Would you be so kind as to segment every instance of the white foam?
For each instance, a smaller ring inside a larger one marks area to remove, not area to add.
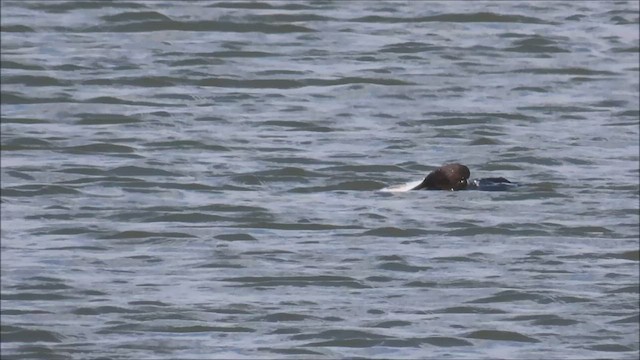
[[[400,185],[396,185],[381,189],[380,191],[385,192],[404,192],[409,191],[417,186],[421,183],[422,183],[422,180],[417,180]]]

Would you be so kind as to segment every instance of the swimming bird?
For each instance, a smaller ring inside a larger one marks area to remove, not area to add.
[[[422,182],[411,190],[452,190],[450,191],[466,189],[468,182],[470,175],[470,171],[468,167],[464,165],[456,163],[446,164],[428,174]]]
[[[457,163],[451,163],[442,166],[428,174],[422,182],[410,190],[447,190],[451,191],[469,189],[474,189],[492,191],[506,190],[510,186],[517,185],[502,177],[498,177],[477,179],[470,181],[470,171],[467,166]]]

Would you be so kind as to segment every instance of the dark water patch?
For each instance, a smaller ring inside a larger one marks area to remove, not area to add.
[[[332,340],[316,342],[307,343],[300,346],[313,347],[339,347],[362,348],[370,348],[381,344],[381,340],[361,339],[340,339],[336,340]]]
[[[165,141],[149,142],[144,144],[144,146],[155,148],[166,149],[195,149],[211,151],[222,152],[230,151],[231,150],[227,147],[219,145],[215,145],[205,144],[199,141],[191,140],[173,140],[169,141]]]
[[[260,1],[244,2],[229,2],[221,1],[213,4],[207,5],[207,7],[216,8],[242,9],[262,10],[283,8],[283,3],[277,3],[273,4],[265,2]],[[299,7],[295,7],[290,9],[307,9],[311,7],[307,5],[299,5]]]
[[[64,341],[65,337],[58,333],[51,331],[31,329],[23,327],[7,325],[2,325],[0,333],[2,338],[2,342],[14,342],[27,343],[40,342],[59,343]]]
[[[82,81],[82,85],[97,86],[111,86],[109,87],[125,86],[146,87],[153,88],[172,87],[180,84],[187,85],[190,83],[187,79],[175,77],[163,76],[132,76],[130,77],[120,77],[98,78],[93,78]],[[169,104],[162,104],[162,106],[166,106]]]
[[[506,331],[496,330],[480,330],[469,333],[464,337],[470,338],[487,340],[506,341],[537,343],[541,341],[517,332]]]
[[[4,124],[45,124],[50,123],[50,121],[44,119],[19,117],[19,118],[9,116],[5,117],[3,115],[2,122]]]
[[[146,11],[128,12],[129,11],[110,15],[101,16],[100,18],[105,21],[110,22],[122,22],[145,21],[171,21],[171,19],[165,15],[161,13],[154,11]]]
[[[471,346],[474,344],[466,340],[452,337],[436,336],[431,337],[419,338],[415,338],[411,340],[413,340],[420,344],[429,344],[434,346],[443,347]]]
[[[1,193],[3,197],[29,197],[38,196],[61,195],[74,195],[81,194],[81,192],[72,188],[64,186],[52,185],[41,185],[33,184],[31,185],[23,185],[10,187],[6,188],[2,188]]]
[[[317,356],[324,355],[323,353],[309,350],[305,349],[293,348],[258,348],[259,351],[271,352],[272,353],[284,355],[308,355]]]
[[[1,311],[0,309],[0,314],[3,315],[11,316],[15,315],[19,316],[33,314],[51,314],[51,312],[42,310],[28,310],[8,309],[2,309]]]
[[[72,313],[76,315],[99,315],[116,313],[121,314],[128,314],[139,313],[142,311],[129,309],[115,306],[99,306],[97,307],[80,307],[73,310]]]
[[[409,23],[432,22],[475,23],[518,23],[541,24],[549,24],[551,23],[538,18],[519,15],[503,14],[499,14],[491,12],[478,12],[474,13],[448,13],[430,16],[408,17],[395,17],[374,15],[355,18],[348,20],[355,22],[380,23]]]
[[[323,339],[339,340],[352,339],[360,339],[373,340],[386,339],[391,338],[388,336],[370,332],[357,330],[339,329],[334,329],[330,330],[323,331],[319,333],[303,334],[296,335],[291,337],[292,340],[300,340]]]
[[[245,228],[274,229],[285,230],[297,230],[301,231],[314,230],[329,230],[352,229],[363,229],[359,226],[341,225],[326,224],[314,223],[288,223],[266,222],[248,222],[250,223],[239,224],[234,227]]]
[[[539,36],[535,36],[529,38],[521,39],[514,41],[511,47],[510,47],[503,50],[513,52],[532,53],[566,53],[570,52],[570,51],[561,47],[557,46],[557,42],[545,37]]]
[[[2,360],[13,360],[36,359],[59,360],[68,360],[70,356],[63,354],[59,354],[54,350],[45,345],[21,345],[15,353],[11,354],[4,354],[7,352],[3,352]]]
[[[609,344],[600,344],[587,347],[590,350],[604,352],[634,352],[634,350],[637,354],[637,350],[630,347],[618,344],[611,343]]]
[[[631,20],[629,20],[626,18],[622,16],[614,16],[610,18],[610,22],[616,25],[621,25],[636,24],[638,23],[637,18],[638,20],[637,16],[635,21]]]
[[[217,51],[209,53],[200,53],[195,55],[207,58],[256,58],[269,57],[280,56],[280,54],[268,52],[258,51],[250,51],[232,50],[227,51]]]
[[[60,65],[54,65],[49,67],[48,70],[62,71],[65,72],[75,72],[80,71],[91,70],[94,68],[87,66],[82,66],[74,64],[62,64]]]
[[[550,303],[551,301],[549,298],[536,294],[514,290],[505,290],[497,293],[491,296],[468,301],[468,303],[499,303],[504,302],[527,301],[532,301],[542,303]]]
[[[247,309],[250,308],[245,306],[240,306],[237,304],[230,304],[229,307],[221,308],[206,309],[205,311],[218,314],[237,315],[248,315],[255,314],[251,311]]]
[[[625,251],[618,253],[607,253],[603,254],[603,257],[607,258],[611,258],[627,260],[634,261],[640,261],[640,250],[628,250],[630,251]]]
[[[467,144],[474,146],[481,145],[499,145],[503,143],[499,141],[498,140],[486,137],[480,137],[474,139]]]
[[[41,96],[35,97],[30,97],[25,95],[18,92],[14,92],[2,91],[0,94],[1,104],[23,105],[34,104],[57,103],[66,103],[71,101],[70,96],[66,95],[60,95],[57,97],[51,97],[49,98]]]
[[[262,153],[281,153],[285,152],[292,153],[302,152],[302,149],[293,147],[287,147],[279,146],[273,147],[269,146],[271,147],[255,147],[256,151],[258,151]]]
[[[142,121],[134,116],[115,114],[94,114],[85,113],[76,115],[78,117],[82,119],[78,121],[77,120],[76,124],[83,125],[108,125],[131,124],[139,123]]]
[[[197,268],[216,269],[237,269],[244,268],[246,267],[238,264],[234,264],[226,262],[210,262],[212,263],[208,263],[201,265],[197,266]]]
[[[220,281],[241,283],[235,286],[245,287],[282,286],[305,287],[311,286],[332,287],[343,287],[357,289],[371,288],[370,287],[355,279],[349,277],[322,275],[317,276],[300,276],[266,277],[244,277],[226,278],[222,279]]]
[[[195,209],[202,211],[228,212],[238,212],[261,213],[265,213],[269,211],[269,210],[263,207],[255,206],[236,205],[230,204],[224,204],[217,203],[196,207]],[[154,211],[158,210],[162,210],[165,208],[150,208],[148,209]],[[170,210],[170,208],[165,210]]]
[[[553,318],[549,319],[543,319],[535,320],[532,325],[543,326],[567,326],[574,325],[580,323],[579,321],[574,320],[570,319],[556,318]]]
[[[17,138],[12,138],[3,143],[0,147],[0,150],[5,151],[12,151],[35,150],[51,149],[55,146],[48,141],[37,138],[25,137],[15,137]]]
[[[513,87],[512,91],[523,91],[530,92],[543,93],[547,93],[550,91],[549,90],[542,87],[523,86],[519,86],[514,88]]]
[[[244,187],[227,184],[213,189],[211,190],[217,190],[218,193],[230,192],[235,191],[254,191],[258,190],[254,187]]]
[[[106,251],[110,250],[110,248],[98,246],[65,246],[61,247],[47,247],[42,250],[51,251],[88,251]]]
[[[311,22],[318,21],[322,22],[329,21],[334,21],[338,19],[330,17],[309,13],[293,13],[289,14],[285,13],[272,13],[270,14],[251,14],[247,16],[247,20],[254,22],[267,22],[265,23],[274,22],[288,23],[295,22]]]
[[[217,239],[228,241],[257,241],[257,239],[249,234],[243,233],[236,233],[232,234],[223,234],[215,236],[216,240]]]
[[[640,53],[640,47],[636,46],[632,46],[628,47],[616,47],[611,49],[610,51],[614,53]]]
[[[371,326],[371,327],[384,328],[388,328],[399,327],[408,326],[412,325],[412,323],[407,321],[396,320],[392,320],[390,321],[385,321],[377,323]]]
[[[252,2],[227,2],[221,1],[207,6],[207,7],[241,9],[270,9],[293,10],[319,10],[328,7],[333,8],[330,3],[316,2],[303,3],[301,2],[294,2],[290,3],[284,2],[267,3],[258,1]]]
[[[159,301],[138,300],[137,300],[136,301],[132,301],[128,302],[129,305],[138,306],[152,306],[165,307],[169,306],[169,304]]]
[[[205,192],[219,190],[224,190],[224,187],[220,188],[203,184],[197,183],[185,183],[163,182],[136,182],[132,184],[127,184],[127,186],[134,187],[154,188],[161,189],[174,189],[190,191],[203,191]]]
[[[470,306],[457,306],[453,307],[448,307],[443,309],[435,310],[434,313],[457,314],[506,314],[507,312],[502,310],[491,308],[480,307]]]
[[[135,149],[128,146],[123,145],[119,145],[107,143],[91,143],[93,144],[75,146],[64,148],[65,153],[66,152],[78,154],[95,154],[106,153],[125,154],[134,153]]]
[[[274,69],[272,70],[266,70],[256,71],[254,75],[261,76],[284,75],[298,76],[302,76],[310,73],[307,71],[285,70],[287,69]]]
[[[4,292],[0,295],[0,299],[4,300],[13,301],[56,301],[76,299],[76,297],[55,293],[34,293],[28,292],[12,293],[8,293]]]
[[[202,32],[240,32],[238,33],[253,32],[271,34],[306,33],[315,32],[314,29],[300,25],[286,24],[253,23],[247,22],[242,23],[226,21],[187,21],[165,20],[145,20],[131,23],[117,24],[110,24],[110,23],[84,28],[83,32],[131,33],[140,32],[173,31]]]
[[[102,238],[107,239],[133,239],[156,238],[196,238],[196,236],[184,233],[174,232],[153,232],[133,230],[129,230],[115,233],[110,235],[103,236]]]
[[[300,131],[323,132],[329,132],[336,131],[336,129],[324,126],[320,126],[311,123],[299,121],[291,121],[273,120],[261,122],[260,125],[265,126],[286,127],[288,131]]]
[[[26,7],[35,10],[39,10],[52,13],[64,13],[69,11],[93,9],[113,8],[118,9],[141,9],[146,8],[146,5],[138,3],[122,1],[114,2],[76,1],[67,1],[65,2],[40,2],[26,3]]]
[[[387,186],[385,184],[377,181],[361,180],[356,181],[348,181],[339,183],[334,185],[322,186],[314,187],[294,188],[288,191],[292,193],[313,193],[335,191],[370,191],[379,190]]]
[[[418,125],[426,124],[436,126],[452,126],[469,125],[490,124],[494,123],[496,116],[454,116],[452,117],[440,117],[428,119],[420,120],[415,120],[411,122]]]
[[[626,117],[630,117],[636,119],[639,117],[640,117],[640,110],[622,110],[624,111],[617,112],[614,114],[615,116]],[[633,124],[638,124],[636,123],[635,123]]]
[[[631,316],[609,322],[609,323],[614,324],[626,324],[630,323],[632,324],[636,324],[640,323],[640,315],[636,315],[638,314]]]
[[[81,178],[65,181],[61,181],[60,184],[78,185],[89,184],[98,184],[105,187],[117,187],[128,186],[133,187],[140,186],[151,187],[150,183],[146,182],[141,179],[129,177],[107,176],[96,176],[94,177]],[[87,172],[90,172],[90,169],[87,169]],[[87,174],[90,175],[97,175],[95,174]],[[103,173],[107,173],[104,170]],[[82,171],[81,169],[77,171]]]
[[[549,314],[543,314],[539,315],[525,315],[517,316],[504,320],[507,321],[532,321],[532,325],[543,326],[565,326],[574,325],[580,323],[579,321],[568,319],[563,318],[557,315]]]
[[[22,173],[24,172],[9,170],[11,171],[7,171],[6,174],[17,179],[33,181],[35,181],[36,178],[28,174]]]
[[[408,272],[412,273],[417,272],[433,269],[432,267],[410,265],[402,262],[384,262],[376,266],[377,270],[378,269],[390,271],[404,272]]]
[[[231,218],[211,214],[199,213],[175,213],[173,214],[167,214],[148,218],[140,221],[145,223],[164,222],[194,223],[209,223],[224,222],[232,220]]]
[[[248,251],[240,253],[240,255],[265,255],[286,254],[295,254],[295,252],[284,250],[274,249],[276,250],[262,250]]]
[[[410,287],[427,288],[433,288],[438,286],[440,285],[436,282],[424,281],[411,281],[406,283],[402,286]]]
[[[158,263],[164,261],[162,258],[154,256],[144,255],[135,255],[133,256],[127,256],[126,259],[129,259],[136,260],[148,263]]]
[[[35,32],[35,30],[31,27],[23,25],[17,25],[13,24],[15,25],[4,25],[0,26],[0,32],[5,32],[10,33],[17,32],[15,33]],[[5,67],[3,63],[3,68]],[[1,62],[4,63],[4,60]]]
[[[482,227],[484,226],[473,226],[473,227],[458,229],[447,232],[446,234],[450,236],[466,236],[489,235],[501,235],[524,236],[542,236],[549,235],[549,232],[543,230],[537,229],[522,229],[518,228],[510,229],[504,227],[496,226]]]
[[[560,159],[561,160],[568,163],[578,165],[595,165],[593,161],[586,160],[578,158],[564,157]]]
[[[399,279],[389,277],[387,276],[370,276],[364,279],[369,282],[380,282],[384,283],[398,280]],[[353,262],[353,260],[348,261],[351,262]],[[356,261],[358,260],[360,259],[356,259]]]
[[[616,294],[623,293],[627,293],[636,294],[640,293],[640,286],[636,285],[631,285],[633,286],[627,286],[606,291],[606,293]]]
[[[510,72],[517,73],[535,74],[544,75],[563,75],[586,76],[596,76],[600,75],[607,76],[612,76],[617,74],[614,72],[603,70],[595,70],[586,68],[574,67],[568,67],[566,68],[535,68],[517,69]]]
[[[625,107],[628,103],[628,101],[622,100],[615,100],[609,99],[607,100],[602,100],[595,102],[591,103],[590,106],[607,108],[611,108],[616,109]]]
[[[413,85],[413,83],[395,79],[374,78],[352,77],[345,77],[336,79],[303,79],[299,80],[285,79],[259,79],[243,80],[227,78],[210,78],[197,81],[196,85],[203,86],[232,88],[276,89],[293,89],[314,86],[324,87],[359,84],[382,85],[390,86]]]
[[[427,230],[411,228],[405,229],[393,227],[382,227],[379,228],[368,230],[358,235],[353,236],[367,236],[390,237],[396,238],[401,237],[415,237],[430,234]]]
[[[3,84],[18,84],[28,86],[38,87],[57,86],[69,86],[71,82],[47,76],[39,75],[13,75],[11,76],[4,76],[2,80]]]
[[[144,330],[139,324],[133,324],[127,323],[129,324],[121,324],[117,325],[105,326],[95,332],[95,333],[99,335],[128,334],[135,332],[138,332]],[[155,318],[147,319],[148,320],[155,320]],[[189,319],[183,319],[186,320],[191,320]],[[178,320],[183,320],[182,318]]]
[[[401,43],[386,45],[379,50],[380,52],[385,53],[385,52],[392,53],[416,53],[430,51],[437,51],[445,48],[441,46],[436,46],[429,44],[417,42],[404,42]]]
[[[454,262],[480,262],[480,260],[474,259],[470,257],[464,256],[452,256],[450,257],[438,257],[432,258],[432,261],[449,263]]]
[[[279,322],[293,322],[309,320],[314,320],[318,317],[314,316],[292,313],[282,312],[278,312],[280,313],[275,313],[259,317],[251,320],[254,321]]]
[[[26,279],[24,280],[31,281],[51,282],[56,282],[61,283],[65,281],[65,280],[58,278],[47,276],[34,276]]]
[[[180,174],[159,169],[142,167],[136,166],[121,166],[106,171],[107,174],[118,176],[170,176],[179,177],[184,176]]]
[[[28,279],[30,280],[39,282],[35,283],[26,283],[9,286],[7,288],[19,290],[62,290],[73,289],[72,287],[67,285],[60,281],[55,281],[45,280],[46,278],[39,279],[35,278]]]
[[[101,169],[92,167],[68,167],[70,168],[65,168],[58,170],[53,170],[56,172],[75,174],[83,175],[96,176],[104,176],[108,173],[107,172]]]
[[[77,219],[88,219],[94,217],[94,214],[74,213],[68,212],[64,212],[66,213],[46,214],[37,213],[33,215],[28,215],[23,218],[30,220],[36,220],[40,221],[45,220],[70,221]]]
[[[152,332],[173,333],[180,334],[193,333],[213,332],[234,333],[255,332],[256,330],[251,328],[240,326],[211,326],[196,325],[192,326],[172,326],[154,327],[144,330]]]

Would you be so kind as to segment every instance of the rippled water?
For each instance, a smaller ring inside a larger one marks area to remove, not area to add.
[[[639,2],[210,2],[2,1],[2,173],[2,356],[7,359],[292,358],[371,358],[636,359],[639,354],[639,154]],[[440,164],[456,161],[470,166],[472,177],[503,176],[522,185],[506,192],[383,192],[378,190],[419,180]]]

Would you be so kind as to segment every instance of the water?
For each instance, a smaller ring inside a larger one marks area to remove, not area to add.
[[[2,356],[7,359],[417,358],[632,359],[638,358],[639,90],[638,2],[203,2],[106,2],[2,1],[2,302]],[[521,185],[505,192],[382,192],[384,188],[419,181],[438,165],[455,161],[469,166],[473,177],[504,177]]]

